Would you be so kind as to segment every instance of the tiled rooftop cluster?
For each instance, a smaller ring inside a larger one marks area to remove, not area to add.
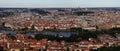
[[[45,11],[47,11],[51,13],[49,14],[43,15],[33,12],[29,11],[27,12],[23,12],[23,11],[18,9],[19,12],[17,12],[13,10],[14,11],[11,11],[16,13],[15,15],[6,17],[0,18],[0,24],[1,22],[0,26],[3,22],[5,22],[5,26],[8,27],[15,29],[19,29],[27,27],[30,28],[33,24],[37,30],[41,31],[45,28],[46,29],[55,29],[53,28],[62,29],[68,29],[74,27],[82,27],[84,29],[96,29],[96,25],[97,27],[98,25],[99,29],[107,29],[113,27],[120,27],[120,11],[108,10],[103,10],[99,9],[95,10],[81,10],[77,9],[79,10],[65,9],[64,11],[60,11],[55,9],[51,10],[47,9],[42,9]],[[80,16],[73,14],[76,12],[93,12],[95,13],[84,15],[78,15]],[[5,12],[9,12],[12,10],[6,10],[8,11],[3,11]]]
[[[95,49],[105,46],[105,47],[118,46],[120,45],[120,42],[118,38],[115,38],[111,36],[106,34],[102,34],[98,36],[98,39],[90,38],[88,39],[90,40],[83,40],[76,42],[69,42],[63,41],[49,40],[46,38],[40,39],[42,40],[30,39],[29,40],[28,35],[22,34],[12,34],[8,35],[8,34],[1,33],[0,36],[0,46],[5,48],[4,49],[4,50],[13,51],[18,51],[22,50],[27,51],[37,51],[42,50],[42,51],[46,49],[48,51],[64,51],[68,49],[71,51],[75,50],[76,51],[78,50],[81,51],[83,50],[88,51],[92,49]],[[12,36],[16,37],[16,39],[12,39],[8,36]],[[119,37],[120,37],[120,36],[116,36]]]

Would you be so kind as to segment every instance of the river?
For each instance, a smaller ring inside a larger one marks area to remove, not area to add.
[[[46,35],[56,35],[54,36],[58,35],[66,37],[68,37],[72,34],[76,32],[64,31],[55,31],[45,30],[41,32],[34,31],[36,32],[29,32],[24,34],[30,35],[37,34],[41,34],[39,33]],[[15,30],[0,30],[0,32],[8,34],[16,34],[21,31]]]

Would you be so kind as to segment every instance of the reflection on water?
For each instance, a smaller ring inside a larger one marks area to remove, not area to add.
[[[42,34],[46,34],[55,35],[56,36],[57,35],[61,35],[67,37],[68,37],[72,34],[71,33],[70,31],[56,31],[58,32],[54,31],[42,31]]]
[[[68,37],[73,33],[74,33],[76,32],[64,31],[47,31],[49,30],[45,31],[47,30],[43,31],[42,30],[41,34],[50,35],[56,35],[54,36],[58,35]],[[13,30],[15,31],[11,30],[0,30],[2,33],[12,34],[16,34],[17,33],[21,31]],[[34,34],[39,34],[39,32],[29,32],[25,34],[29,35]]]
[[[16,34],[18,31],[6,30],[1,30],[2,33],[11,34]]]

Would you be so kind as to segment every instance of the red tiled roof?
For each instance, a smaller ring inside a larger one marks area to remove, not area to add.
[[[25,50],[28,51],[38,51],[38,49],[34,49],[32,50]]]
[[[10,43],[9,46],[10,49],[20,49],[25,48],[29,48],[29,45],[26,45],[22,43]]]

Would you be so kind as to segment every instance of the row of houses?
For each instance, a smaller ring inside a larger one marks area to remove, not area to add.
[[[105,45],[109,47],[112,46],[119,46],[120,45],[120,41],[119,37],[120,39],[120,34],[115,34],[117,35],[113,36],[106,34],[101,34],[103,35],[98,35],[98,39],[103,42],[107,44]]]
[[[92,49],[96,49],[101,47],[104,46],[104,43],[96,40],[92,38],[91,38],[88,40],[84,40],[77,42],[73,42],[59,41],[61,42],[54,40],[49,40],[46,38],[40,39],[42,40],[30,39],[29,40],[28,35],[22,34],[12,34],[10,35],[1,33],[0,36],[0,46],[5,48],[4,49],[4,50],[11,51],[67,51],[65,50],[74,51],[80,51],[85,50],[83,51],[88,51]],[[13,39],[10,37],[13,37],[13,36],[17,39]]]

